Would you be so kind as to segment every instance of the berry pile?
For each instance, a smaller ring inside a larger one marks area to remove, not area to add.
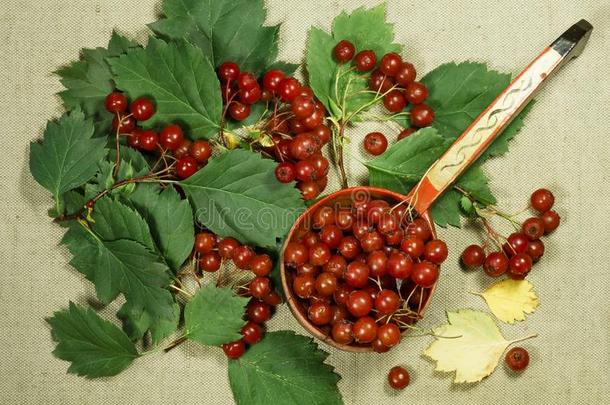
[[[432,233],[426,221],[421,218],[412,219],[405,205],[397,204],[392,207],[388,201],[367,199],[352,200],[351,206],[322,206],[314,212],[310,229],[286,245],[283,258],[293,292],[306,312],[310,322],[339,344],[349,344],[370,345],[377,352],[384,352],[399,343],[402,331],[418,320],[422,304],[426,302],[430,289],[437,280],[440,264],[447,258],[447,248],[444,242],[432,238]]]
[[[540,216],[529,218],[522,223],[520,232],[513,233],[506,238],[500,250],[491,252],[486,256],[484,246],[470,245],[463,251],[461,259],[463,264],[468,268],[476,268],[482,266],[485,273],[492,277],[498,277],[506,273],[512,279],[522,280],[527,276],[535,263],[544,255],[545,245],[540,239],[543,235],[553,232],[559,225],[560,217],[552,208],[555,200],[553,194],[548,189],[538,189],[531,196],[531,207],[538,212]],[[498,234],[493,231],[492,239],[498,244],[497,240]]]
[[[136,126],[138,122],[148,121],[154,114],[155,110],[153,102],[145,97],[138,98],[132,102],[128,109],[128,102],[126,96],[120,92],[112,92],[106,98],[105,105],[107,111],[115,114],[112,124],[112,128],[118,134],[127,136],[127,143],[130,147],[144,152],[155,153],[172,159],[176,161],[170,165],[175,176],[180,179],[184,179],[190,177],[200,168],[206,164],[212,153],[211,145],[206,140],[197,140],[192,142],[185,137],[182,128],[175,124],[168,125],[159,133],[152,130],[144,130]]]
[[[385,54],[377,64],[377,54],[371,50],[363,50],[357,53],[353,44],[346,40],[342,40],[335,46],[334,51],[335,58],[339,63],[343,64],[353,61],[355,70],[362,73],[370,72],[369,81],[369,88],[383,96],[383,104],[390,113],[401,113],[410,103],[412,107],[409,112],[411,124],[414,128],[407,128],[399,134],[398,141],[415,132],[415,128],[427,127],[434,121],[434,112],[431,107],[424,103],[428,97],[428,88],[423,84],[416,81],[417,72],[414,66],[410,63],[403,61],[400,55],[393,52]],[[386,150],[388,143],[384,135],[378,132],[370,133],[364,140],[364,149],[372,155],[379,155]]]
[[[193,256],[198,264],[198,269],[202,272],[214,273],[221,269],[223,260],[232,260],[238,269],[252,272],[254,277],[244,287],[245,295],[252,297],[247,307],[246,314],[246,324],[241,328],[242,339],[222,345],[223,349],[228,358],[234,359],[238,358],[246,351],[246,345],[254,345],[262,339],[264,332],[264,323],[271,318],[273,308],[281,303],[281,296],[272,288],[272,283],[268,276],[273,267],[273,262],[270,256],[266,254],[257,254],[251,247],[241,244],[233,238],[228,237],[221,239],[212,233],[204,230],[196,235],[193,251]]]
[[[329,162],[321,153],[321,148],[330,141],[331,131],[324,123],[326,112],[324,106],[314,98],[313,91],[308,87],[301,84],[297,79],[288,76],[280,70],[271,70],[265,73],[260,82],[252,73],[240,71],[238,65],[232,62],[225,62],[218,69],[226,111],[233,120],[244,121],[251,114],[251,105],[260,102],[267,103],[269,110],[273,112],[262,124],[262,129],[270,137],[262,151],[279,162],[275,172],[277,179],[283,183],[289,183],[296,180],[305,200],[315,199],[326,187]]]

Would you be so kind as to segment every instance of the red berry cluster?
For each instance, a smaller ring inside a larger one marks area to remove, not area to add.
[[[173,157],[176,161],[174,168],[175,175],[180,179],[184,179],[192,175],[207,162],[211,155],[212,151],[210,144],[204,140],[199,140],[192,142],[185,137],[183,130],[179,125],[173,124],[167,125],[159,134],[153,130],[144,130],[136,126],[136,121],[141,122],[150,119],[155,113],[154,104],[149,98],[143,97],[134,100],[129,107],[129,114],[127,110],[128,103],[126,96],[120,92],[112,92],[105,98],[106,111],[116,114],[112,124],[114,131],[127,136],[127,143],[130,147],[145,152],[155,152],[161,155],[171,152]]]
[[[390,113],[398,113],[404,110],[409,102],[412,106],[410,113],[410,120],[413,127],[419,128],[428,126],[434,121],[434,112],[431,107],[424,103],[428,97],[428,88],[423,84],[416,81],[417,72],[414,66],[410,63],[403,61],[400,55],[393,52],[385,54],[377,65],[377,54],[371,50],[363,50],[356,54],[355,46],[347,40],[342,40],[334,48],[335,59],[342,64],[347,63],[353,60],[356,70],[360,72],[371,72],[369,79],[369,88],[374,91],[383,95],[384,106]],[[378,155],[384,152],[388,145],[386,137],[378,131],[370,134],[365,138],[364,145],[365,150],[374,155]],[[398,141],[415,132],[415,128],[407,128],[399,134]]]
[[[478,245],[469,245],[462,254],[462,263],[468,268],[474,268],[482,266],[486,274],[492,277],[498,277],[507,273],[510,278],[520,280],[527,276],[535,263],[544,255],[545,245],[540,239],[543,235],[553,232],[559,225],[561,217],[552,209],[554,202],[554,195],[548,189],[538,189],[531,196],[531,207],[541,215],[526,220],[522,223],[521,232],[515,232],[508,236],[500,251],[495,251],[486,255],[483,247]]]
[[[236,239],[229,237],[220,239],[211,232],[206,231],[196,234],[193,255],[197,259],[199,270],[211,273],[218,271],[221,267],[223,260],[232,260],[238,269],[251,271],[255,277],[247,285],[247,295],[252,297],[247,307],[246,314],[247,323],[241,329],[242,339],[222,345],[226,356],[233,359],[239,358],[246,351],[246,345],[254,345],[262,339],[264,332],[264,323],[271,318],[273,308],[281,303],[281,296],[273,289],[269,274],[273,267],[273,262],[270,256],[266,254],[258,254],[249,246],[240,244]]]
[[[443,241],[432,239],[431,231],[426,221],[421,218],[410,220],[405,206],[400,204],[393,207],[386,200],[354,199],[351,206],[332,207],[322,206],[314,212],[311,229],[286,245],[283,260],[292,277],[292,290],[306,310],[309,321],[340,344],[356,344],[371,345],[376,352],[384,352],[399,343],[402,331],[419,318],[419,312],[438,276],[438,266],[447,258],[447,247]]]
[[[301,84],[297,79],[288,76],[280,70],[271,70],[265,73],[260,83],[252,73],[240,71],[238,65],[232,62],[225,62],[219,67],[218,74],[223,90],[223,98],[230,117],[239,121],[246,119],[250,114],[252,104],[260,101],[272,104],[272,114],[265,123],[264,130],[271,136],[272,146],[266,147],[264,151],[280,163],[275,172],[278,182],[289,183],[296,180],[305,200],[310,200],[316,197],[326,188],[329,162],[320,152],[322,147],[330,140],[331,130],[324,125],[325,107],[314,98],[313,91],[308,87]]]

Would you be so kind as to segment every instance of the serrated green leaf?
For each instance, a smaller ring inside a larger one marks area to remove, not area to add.
[[[434,128],[424,128],[393,145],[382,155],[365,163],[369,171],[369,182],[371,186],[386,188],[401,193],[405,193],[409,191],[404,185],[409,185],[419,180],[430,166],[448,148],[448,141],[437,133]]]
[[[436,224],[444,228],[449,225],[457,227],[460,227],[460,215],[459,206],[460,194],[454,190],[448,190],[442,195],[441,195],[432,207],[432,218]]]
[[[130,97],[151,96],[156,106],[156,114],[142,125],[149,127],[175,122],[188,129],[193,138],[210,138],[218,132],[222,110],[220,85],[214,68],[199,48],[184,41],[167,43],[151,36],[146,49],[133,49],[121,57],[108,59],[116,76],[115,80],[118,88],[127,92]]]
[[[104,139],[92,138],[93,132],[93,125],[90,120],[86,120],[83,113],[78,110],[63,116],[56,122],[49,122],[45,131],[42,143],[32,143],[30,151],[30,171],[37,182],[50,191],[58,204],[63,194],[82,185],[94,176],[97,170],[98,164],[106,152]],[[63,207],[56,212],[63,212]]]
[[[340,379],[331,366],[324,363],[328,356],[327,352],[321,351],[311,338],[297,335],[290,331],[269,332],[262,341],[249,348],[247,352],[238,359],[229,361],[229,378],[235,402],[239,405],[295,404],[324,405],[343,404],[337,384]]]
[[[266,70],[280,70],[289,76],[292,76],[301,65],[282,61],[277,61],[268,66]]]
[[[135,308],[128,303],[122,306],[117,315],[123,322],[123,329],[132,340],[135,341],[143,338],[147,331],[150,331],[151,340],[153,345],[156,345],[169,336],[174,333],[177,329],[180,317],[180,306],[174,303],[173,308],[173,312],[171,318],[162,318],[154,319],[146,312],[140,309]]]
[[[496,199],[492,194],[485,174],[480,167],[475,165],[469,168],[465,173],[461,175],[456,183],[460,188],[466,191],[479,202],[485,205],[496,204]]]
[[[376,7],[368,9],[362,7],[355,10],[350,14],[344,12],[335,18],[332,27],[332,35],[314,27],[310,31],[306,59],[306,65],[309,76],[310,85],[316,96],[337,119],[348,118],[361,109],[366,110],[368,105],[375,99],[376,95],[368,90],[368,78],[350,69],[350,65],[338,65],[333,58],[333,49],[340,40],[350,40],[358,50],[374,50],[379,57],[389,52],[400,52],[402,46],[393,43],[394,37],[393,26],[385,21],[385,3]],[[339,79],[335,80],[338,75]]]
[[[192,250],[194,242],[194,222],[192,210],[188,200],[182,200],[179,195],[173,187],[168,187],[162,191],[154,184],[139,184],[134,193],[130,196],[130,200],[148,223],[157,246],[171,269],[175,272],[179,270]]]
[[[250,71],[258,75],[275,60],[278,50],[277,46],[279,26],[265,27],[266,11],[263,0],[164,0],[163,5],[163,11],[166,17],[148,26],[158,34],[171,39],[186,38],[203,50],[204,54],[208,56],[216,67],[226,61],[232,61],[238,64],[243,71]]]
[[[108,124],[112,119],[112,114],[107,113],[104,108],[104,101],[107,95],[114,90],[113,76],[105,58],[118,56],[139,45],[118,34],[113,32],[108,48],[82,49],[82,59],[56,71],[56,74],[60,76],[60,81],[67,89],[59,93],[67,110],[80,108],[90,117],[98,117],[100,123],[104,128],[108,128]]]
[[[465,215],[470,216],[474,214],[475,212],[475,207],[470,198],[466,197],[467,196],[462,196],[460,200],[460,206],[462,210]]]
[[[130,365],[139,355],[135,347],[124,333],[115,325],[99,317],[93,310],[76,305],[70,301],[69,309],[57,312],[47,320],[51,327],[52,338],[58,343],[53,353],[58,358],[71,362],[68,372],[89,378],[107,377],[118,374]]]
[[[165,288],[171,282],[167,266],[161,262],[157,253],[147,225],[143,219],[134,210],[106,197],[97,202],[93,211],[88,229],[81,223],[72,224],[62,242],[67,245],[73,256],[70,263],[88,279],[94,283],[98,298],[105,304],[112,302],[121,292],[133,309],[145,311],[155,320],[159,318],[171,319],[173,315],[173,297]]]
[[[275,247],[277,238],[283,237],[298,216],[305,208],[299,192],[290,184],[280,184],[274,176],[275,163],[268,159],[264,159],[257,153],[241,150],[232,150],[212,159],[205,167],[189,178],[181,182],[181,186],[187,194],[196,213],[197,220],[217,235],[224,237],[231,236],[245,243],[265,247]]]
[[[216,287],[212,282],[200,289],[185,307],[185,336],[189,339],[205,345],[212,345],[216,346],[236,340],[241,338],[240,329],[246,323],[243,319],[248,298],[237,296],[229,289]]]

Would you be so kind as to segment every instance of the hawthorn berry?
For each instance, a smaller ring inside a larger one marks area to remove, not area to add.
[[[410,377],[408,371],[401,367],[397,366],[389,370],[388,376],[388,382],[391,387],[396,390],[401,390],[408,386],[410,382]]]
[[[198,168],[196,159],[190,156],[184,156],[177,161],[176,166],[176,173],[177,177],[181,179],[185,179],[193,175],[197,172]]]
[[[342,40],[334,47],[334,53],[336,60],[340,63],[345,63],[351,61],[354,56],[355,52],[355,48],[353,44],[346,40]]]
[[[222,345],[222,348],[226,356],[230,359],[237,359],[242,356],[245,352],[245,345],[244,341],[240,339],[236,341]]]
[[[388,76],[392,77],[396,75],[401,67],[403,62],[401,56],[396,53],[392,52],[393,53],[388,53],[382,57],[379,68],[381,72]]]
[[[218,75],[220,80],[224,83],[228,83],[237,80],[240,74],[240,70],[238,65],[233,62],[229,61],[222,63],[218,69]]]
[[[140,97],[132,102],[130,106],[130,111],[133,116],[136,120],[141,122],[150,119],[154,115],[155,111],[155,107],[153,103],[149,98],[145,97]]]
[[[505,361],[508,367],[515,372],[519,372],[523,370],[528,366],[529,362],[529,356],[528,351],[521,347],[515,347],[508,351],[505,357]]]
[[[157,133],[151,130],[146,130],[148,131],[143,131],[139,133],[138,137],[139,149],[146,151],[152,152],[157,148],[158,142],[158,137]]]
[[[485,260],[486,256],[484,251],[482,247],[478,245],[471,245],[466,248],[462,254],[461,259],[465,267],[470,268],[474,268],[482,266]]]
[[[410,112],[410,120],[412,125],[416,127],[420,128],[428,126],[433,122],[435,115],[433,110],[427,105],[422,103],[423,104],[414,105]]]
[[[532,193],[531,198],[531,202],[532,208],[541,213],[547,212],[553,207],[555,199],[551,191],[547,189],[538,189]]]
[[[417,75],[416,70],[413,65],[409,63],[403,62],[399,68],[394,76],[394,80],[395,80],[397,84],[405,88],[415,81]]]
[[[173,124],[165,127],[161,132],[159,138],[159,143],[163,148],[171,151],[175,151],[182,143],[184,139],[184,135],[181,127],[177,125]]]
[[[388,144],[387,138],[383,134],[379,132],[372,132],[367,134],[364,140],[364,147],[367,152],[375,156],[380,155],[386,151]]]
[[[483,268],[486,274],[492,277],[498,277],[507,272],[509,265],[509,261],[507,257],[501,252],[491,252],[487,257],[483,265]]]
[[[189,153],[192,157],[196,159],[198,163],[206,163],[211,156],[212,152],[211,146],[208,141],[202,140],[197,140],[192,142],[189,148]]]
[[[358,53],[355,57],[355,62],[357,70],[361,72],[366,72],[371,70],[376,66],[377,60],[375,52],[371,50],[363,50]]]
[[[108,112],[116,114],[120,114],[124,113],[127,109],[128,103],[126,96],[120,92],[116,91],[107,95],[105,102],[105,108]]]
[[[402,93],[398,90],[391,90],[384,96],[383,103],[385,107],[389,112],[393,113],[397,113],[402,111],[406,106],[406,101]]]
[[[541,217],[540,217],[544,225],[544,232],[547,234],[552,232],[559,226],[560,222],[560,216],[554,211],[550,210],[543,213]]]
[[[252,321],[248,321],[241,329],[242,339],[246,344],[253,345],[259,342],[262,338],[264,333],[264,329],[261,325],[256,323]]]
[[[276,167],[275,171],[275,175],[277,180],[282,183],[289,183],[295,180],[296,176],[296,169],[293,163],[287,162],[282,162]]]
[[[228,109],[230,117],[237,121],[242,121],[246,119],[250,115],[251,109],[249,105],[241,103],[242,102],[232,101]]]

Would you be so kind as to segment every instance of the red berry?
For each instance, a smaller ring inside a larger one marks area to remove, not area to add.
[[[408,254],[412,259],[417,259],[423,255],[425,250],[425,243],[420,239],[412,235],[405,238],[401,243],[400,248],[403,252]]]
[[[316,281],[312,274],[302,274],[295,277],[292,285],[294,293],[300,298],[305,299],[311,297],[315,290],[315,283]]]
[[[313,226],[316,228],[322,228],[327,225],[331,225],[334,224],[335,218],[335,212],[333,208],[328,206],[324,206],[317,209],[314,213],[313,218]]]
[[[412,125],[419,128],[425,127],[430,125],[433,121],[435,116],[434,112],[428,105],[424,104],[414,105],[410,112],[410,120]]]
[[[516,254],[525,252],[527,248],[529,242],[527,236],[522,233],[512,233],[507,239],[507,243],[503,247],[504,252],[505,250],[506,255],[510,257]]]
[[[367,316],[363,316],[356,321],[353,326],[353,334],[356,341],[360,343],[369,343],[373,341],[377,336],[377,326],[375,320],[371,317]]]
[[[370,313],[373,308],[373,301],[370,294],[365,291],[361,290],[355,290],[350,293],[347,299],[346,306],[348,310],[353,316],[357,317],[361,317],[365,316]]]
[[[192,142],[191,141],[187,139],[183,139],[183,140],[179,146],[173,151],[173,156],[178,159],[189,154],[189,150],[192,144]]]
[[[226,356],[231,359],[237,359],[243,355],[245,351],[245,344],[242,339],[237,341],[221,345]]]
[[[263,336],[264,330],[262,326],[252,321],[248,321],[241,329],[242,339],[246,344],[253,345],[257,343],[261,340]]]
[[[246,90],[241,90],[240,95],[240,101],[245,104],[251,105],[256,103],[260,100],[262,96],[262,92],[260,86],[259,88],[258,83],[256,86],[250,89]]]
[[[401,333],[399,328],[396,324],[392,323],[388,323],[379,327],[377,331],[377,337],[385,347],[392,347],[396,345],[400,342]]]
[[[385,55],[381,58],[379,69],[385,74],[392,77],[396,75],[401,67],[403,62],[401,56],[396,53],[392,52]]]
[[[291,267],[296,267],[302,265],[306,263],[308,259],[309,253],[307,248],[304,244],[295,242],[289,242],[284,251],[284,260],[287,265]]]
[[[486,256],[484,251],[482,247],[478,245],[471,245],[466,248],[462,254],[461,259],[463,264],[468,268],[474,268],[482,266],[485,260]]]
[[[529,240],[537,240],[544,234],[545,230],[545,225],[543,219],[533,217],[526,220],[522,225],[522,230]]]
[[[432,263],[423,261],[425,262],[416,263],[411,274],[411,278],[415,284],[424,288],[432,287],[438,278],[438,266]]]
[[[531,198],[531,204],[533,208],[537,211],[541,213],[548,211],[553,207],[555,199],[551,191],[544,189],[538,189],[532,193]]]
[[[367,134],[364,140],[364,147],[367,152],[375,156],[380,155],[386,151],[388,144],[387,139],[382,133],[378,132],[372,132]]]
[[[361,72],[366,72],[371,70],[376,66],[377,60],[375,52],[371,50],[364,50],[360,52],[355,56],[355,62],[357,70]]]
[[[246,270],[250,269],[251,262],[255,255],[254,251],[250,247],[243,245],[235,247],[232,251],[231,258],[236,266],[236,267],[242,270]]]
[[[359,261],[352,261],[347,267],[347,269],[344,275],[345,280],[348,286],[355,288],[361,288],[365,287],[368,283],[368,278],[370,273],[370,269],[366,264]]]
[[[492,277],[498,277],[505,273],[508,269],[509,265],[509,261],[507,257],[501,252],[491,252],[485,260],[483,267],[486,274]]]
[[[149,99],[145,97],[140,97],[132,102],[130,107],[130,111],[134,118],[138,121],[145,121],[149,119],[153,116],[155,112],[155,108],[153,102]]]
[[[353,260],[360,254],[361,250],[360,245],[358,241],[355,237],[351,236],[347,236],[342,239],[338,247],[338,249],[342,256],[349,260]]]
[[[165,127],[161,132],[159,138],[159,142],[161,146],[165,149],[172,151],[176,150],[182,143],[184,139],[184,135],[182,130],[180,126],[173,124]]]
[[[189,148],[189,154],[194,158],[200,163],[206,163],[211,156],[212,150],[210,145],[208,141],[202,140],[195,140]]]
[[[340,63],[345,63],[352,60],[354,56],[355,52],[355,48],[353,44],[346,40],[342,40],[336,45],[334,49],[334,53],[336,60]]]
[[[520,253],[510,258],[509,269],[511,275],[520,276],[525,276],[531,270],[532,266],[532,258],[525,253]]]
[[[553,232],[560,224],[560,217],[557,212],[550,210],[552,211],[547,211],[543,213],[541,217],[540,217],[543,222],[544,226],[544,230],[546,234]]]
[[[308,182],[303,182],[298,185],[298,187],[301,192],[303,200],[307,201],[312,200],[318,196],[321,192],[320,187],[316,182],[312,181],[306,181]]]
[[[272,290],[269,277],[260,277],[256,276],[253,280],[252,279],[249,285],[249,289],[250,293],[253,297],[261,299],[268,295]]]
[[[290,77],[288,78],[284,78],[280,83],[277,90],[278,95],[283,102],[288,103],[292,102],[298,95],[301,86],[298,80],[294,78]]]
[[[250,263],[250,269],[256,276],[260,277],[264,277],[268,275],[271,271],[273,267],[273,263],[268,254],[263,254],[253,257]]]
[[[337,288],[337,278],[332,274],[328,272],[322,272],[316,279],[316,291],[322,296],[327,297],[333,295]]]
[[[237,121],[242,121],[246,119],[250,115],[251,109],[249,105],[240,102],[234,101],[229,106],[228,110],[231,117],[232,118]]]
[[[195,238],[194,249],[197,253],[201,254],[205,254],[211,252],[215,248],[216,244],[216,236],[209,232],[199,232]]]
[[[282,80],[286,77],[284,73],[280,70],[270,70],[264,75],[263,80],[263,87],[270,92],[275,93],[279,86]]]
[[[414,82],[416,78],[417,73],[415,68],[412,64],[404,62],[400,67],[394,77],[397,84],[405,88],[410,84]]]
[[[308,133],[303,133],[298,135],[290,142],[290,155],[294,158],[298,160],[306,160],[313,156],[318,150],[317,144],[312,136]]]
[[[424,255],[425,259],[435,264],[439,265],[444,262],[447,257],[448,253],[447,245],[441,240],[436,239],[428,242],[425,246],[425,250]]]
[[[333,274],[337,278],[343,278],[345,272],[347,268],[347,263],[345,259],[341,256],[337,255],[333,255],[329,260],[324,266],[324,271]]]
[[[391,89],[394,84],[394,80],[390,77],[384,74],[384,73],[377,69],[372,72],[369,81],[369,88],[374,91],[383,94],[387,92]]]
[[[388,274],[393,277],[397,279],[405,279],[409,277],[412,273],[413,269],[413,263],[410,257],[401,252],[395,252],[390,255],[386,265],[386,269]]]
[[[309,249],[309,263],[315,266],[323,266],[329,261],[331,257],[331,253],[329,248],[326,244],[322,243],[317,243]]]
[[[227,61],[220,65],[218,69],[218,75],[221,82],[226,83],[237,80],[240,74],[240,70],[237,64],[233,62]]]
[[[312,130],[314,129],[323,123],[324,116],[324,112],[318,107],[316,107],[316,108],[312,114],[308,117],[302,120],[303,124],[307,130]]]
[[[181,179],[185,179],[193,175],[197,172],[198,168],[196,159],[190,156],[184,156],[177,161],[176,166],[176,173],[177,177]]]
[[[292,106],[291,108],[294,115],[298,119],[304,119],[311,116],[315,110],[315,104],[311,98],[307,96],[302,95],[298,95],[292,102]]]
[[[315,154],[311,156],[308,160],[315,168],[315,178],[319,179],[326,176],[328,174],[329,166],[329,161],[323,156],[319,153],[315,153]]]
[[[406,231],[406,235],[412,235],[420,239],[425,242],[431,238],[432,234],[429,226],[427,222],[422,218],[416,218],[412,222],[408,224]]]
[[[316,176],[316,170],[313,164],[306,160],[301,160],[296,163],[295,168],[296,176],[297,180],[304,182],[315,180]]]
[[[278,181],[282,183],[289,183],[295,180],[296,175],[296,171],[295,167],[292,163],[288,162],[283,162],[278,165],[275,170],[275,175]]]
[[[270,306],[266,303],[256,300],[251,300],[247,307],[246,311],[248,319],[254,322],[261,324],[267,321],[271,316],[271,310]]]
[[[332,249],[336,248],[340,246],[343,239],[343,233],[340,228],[335,225],[325,225],[321,230],[319,235],[321,241],[325,243]]]
[[[409,374],[406,369],[397,366],[390,369],[388,376],[388,380],[389,384],[393,389],[397,390],[401,390],[408,386],[410,382],[410,378]]]
[[[139,149],[140,143],[139,135],[142,131],[138,129],[134,129],[132,133],[127,136],[127,142],[129,146],[135,149]]]
[[[392,90],[384,96],[383,102],[385,107],[389,112],[393,113],[397,113],[402,111],[406,107],[406,103],[405,99],[402,94],[399,90]]]
[[[237,83],[238,87],[241,91],[250,90],[256,87],[258,87],[258,83],[256,77],[251,73],[247,72],[243,72],[241,73],[240,73],[237,79]]]
[[[239,242],[233,238],[228,237],[219,241],[218,246],[218,251],[221,257],[225,259],[231,259],[234,251],[234,250],[240,246]]]
[[[412,104],[421,104],[427,99],[428,95],[428,90],[426,86],[421,83],[417,82],[413,82],[407,86],[404,92],[404,96],[407,101]]]
[[[399,135],[397,140],[399,141],[405,138],[406,138],[416,132],[416,129],[414,128],[405,128],[405,129],[401,131]]]
[[[112,123],[112,127],[114,131],[117,131],[121,134],[126,134],[130,133],[136,129],[136,123],[134,118],[130,116],[121,117],[120,122],[119,121],[119,116],[114,116]]]
[[[377,250],[370,253],[367,258],[367,265],[370,270],[370,277],[378,277],[382,276],[386,273],[387,261],[387,257],[385,253],[381,250]]]
[[[519,347],[515,347],[508,351],[505,358],[506,363],[509,368],[514,371],[518,372],[524,370],[528,366],[529,362],[529,355],[527,351],[523,348]]]
[[[390,350],[390,348],[386,346],[382,343],[380,339],[375,339],[372,343],[371,345],[373,349],[376,353],[384,353]]]
[[[375,302],[375,307],[380,315],[388,315],[392,314],[399,308],[400,304],[400,298],[396,292],[386,289],[382,289],[377,295]]]
[[[158,137],[157,133],[151,130],[146,130],[148,131],[143,131],[138,135],[139,139],[139,148],[142,150],[149,151],[149,152],[153,151],[157,148],[158,142]]]
[[[312,134],[319,140],[321,144],[325,144],[329,142],[331,135],[331,130],[325,125],[321,124],[312,130]]]
[[[126,96],[122,93],[117,91],[109,94],[108,95],[105,100],[105,107],[108,112],[117,114],[121,114],[126,111],[128,106],[128,102]]]
[[[352,324],[346,321],[342,321],[334,324],[331,331],[331,334],[334,341],[340,344],[350,344],[353,340]]]
[[[215,272],[221,268],[222,260],[218,254],[214,252],[210,252],[203,255],[200,259],[199,264],[201,269],[206,272]]]
[[[540,240],[530,241],[529,243],[526,251],[527,255],[531,257],[533,262],[539,261],[542,256],[543,256],[545,249],[544,243]]]
[[[277,306],[281,304],[282,300],[281,296],[275,291],[273,291],[265,297],[263,299],[264,302],[272,306]]]
[[[322,301],[317,301],[312,304],[308,309],[308,317],[310,321],[314,324],[318,326],[326,325],[332,320],[333,312],[331,305],[329,303]]]

